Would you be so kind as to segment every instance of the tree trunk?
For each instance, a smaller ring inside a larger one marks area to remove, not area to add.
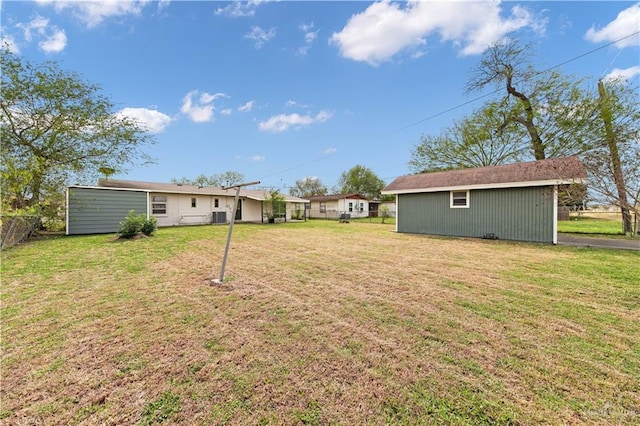
[[[507,92],[511,95],[519,99],[523,105],[526,113],[526,118],[519,118],[516,120],[525,126],[530,137],[534,154],[535,160],[542,160],[546,158],[545,154],[544,145],[535,125],[533,121],[534,117],[533,108],[529,99],[526,95],[517,91],[512,85],[512,78],[510,72],[507,76],[506,83]]]
[[[613,176],[617,192],[618,201],[621,209],[623,225],[623,232],[626,234],[631,234],[633,230],[629,205],[626,194],[626,188],[618,148],[616,135],[613,129],[612,121],[612,115],[606,90],[602,81],[598,81],[598,90],[600,98],[600,115],[604,124],[605,134],[605,138],[609,151],[609,156],[613,172]]]

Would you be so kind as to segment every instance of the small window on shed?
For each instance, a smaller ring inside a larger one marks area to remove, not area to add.
[[[197,199],[196,197],[192,197],[191,200],[191,206],[192,208],[196,208],[197,206]]]
[[[348,204],[348,211],[351,212],[353,211],[353,204],[354,203],[350,202]]]
[[[326,213],[326,203],[324,202],[320,202],[319,205],[319,209],[320,213]]]
[[[165,196],[153,196],[152,199],[152,214],[157,215],[166,215],[167,213],[167,197]]]
[[[469,191],[450,191],[450,201],[451,199],[450,206],[452,208],[469,208]]]
[[[214,200],[214,206],[215,208],[219,208],[219,200],[220,199],[216,198]]]

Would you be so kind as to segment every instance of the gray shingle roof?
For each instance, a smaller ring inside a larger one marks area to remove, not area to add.
[[[107,180],[101,179],[98,183],[98,187],[108,188],[131,189],[135,189],[155,192],[172,193],[179,193],[195,195],[229,196],[231,197],[235,196],[235,189],[224,189],[216,187],[202,187],[190,185],[182,185],[171,183],[166,183],[148,182],[124,180]],[[250,190],[241,188],[240,192],[240,196],[257,200],[267,200],[270,196],[269,191],[261,190]],[[286,202],[292,202],[303,203],[308,202],[308,200],[286,194],[282,194]]]
[[[488,188],[534,186],[580,182],[586,180],[586,171],[577,156],[568,157],[475,168],[409,175],[398,177],[381,192],[390,194],[397,193],[426,192],[463,188]]]
[[[308,200],[314,202],[318,202],[333,201],[343,199],[365,199],[367,198],[358,193],[347,193],[345,194],[332,194],[321,196],[316,196],[308,197]]]

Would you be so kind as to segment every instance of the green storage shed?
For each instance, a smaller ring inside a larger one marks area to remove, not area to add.
[[[69,186],[67,190],[67,200],[66,235],[73,235],[107,233],[118,233],[120,223],[132,209],[138,214],[144,214],[148,216],[148,191],[140,190],[105,188],[97,187]]]
[[[401,176],[385,188],[382,194],[396,194],[396,232],[408,233],[499,239],[534,242],[557,243],[557,222],[558,186],[584,182],[586,175],[583,165],[576,156],[485,167]]]

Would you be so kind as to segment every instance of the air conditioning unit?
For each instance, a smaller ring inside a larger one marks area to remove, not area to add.
[[[222,211],[220,212],[213,212],[212,219],[212,223],[217,224],[225,223],[227,222],[226,217],[226,212]]]

